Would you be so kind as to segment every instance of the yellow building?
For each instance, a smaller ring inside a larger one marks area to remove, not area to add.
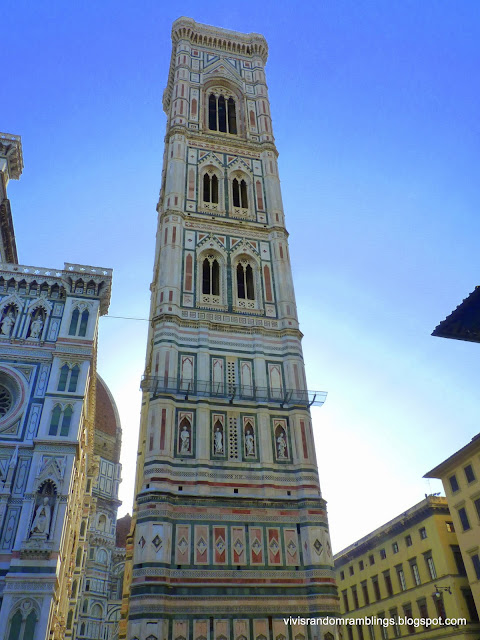
[[[428,496],[418,504],[334,556],[342,617],[354,618],[395,619],[395,623],[384,626],[377,621],[366,625],[344,626],[340,628],[341,636],[347,640],[382,640],[413,635],[420,640],[424,638],[480,638],[480,626],[458,544],[454,526],[445,498]],[[428,627],[419,623],[421,618],[442,618],[441,622]],[[445,619],[466,618],[467,624],[456,625],[445,624]],[[401,618],[412,618],[411,624],[405,624]]]
[[[478,613],[480,614],[480,433],[468,444],[425,475],[426,478],[438,478],[442,480],[458,539],[458,543],[461,551]]]

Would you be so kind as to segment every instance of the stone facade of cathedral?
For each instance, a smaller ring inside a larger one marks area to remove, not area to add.
[[[5,640],[56,640],[62,638],[114,638],[118,619],[120,586],[124,552],[115,540],[117,492],[120,475],[119,454],[121,431],[114,403],[104,383],[96,374],[98,319],[108,311],[112,274],[110,269],[67,263],[60,269],[18,264],[12,217],[7,192],[8,180],[19,178],[23,168],[21,139],[17,136],[0,134],[0,547],[0,639]],[[108,635],[99,635],[99,623],[107,621]],[[83,636],[75,635],[81,628],[85,631]]]
[[[172,25],[173,50],[163,105],[168,118],[151,301],[151,323],[144,380],[134,516],[127,552],[120,637],[135,640],[294,640],[334,638],[335,629],[285,625],[285,616],[322,616],[339,611],[325,503],[320,490],[309,405],[322,400],[307,391],[292,277],[265,72],[267,45],[264,36],[217,29],[182,17]]]

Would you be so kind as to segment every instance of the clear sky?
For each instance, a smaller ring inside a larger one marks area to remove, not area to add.
[[[2,77],[0,87],[0,131],[22,135],[25,167],[21,180],[9,184],[20,263],[35,266],[61,267],[65,261],[115,268],[110,315],[147,318],[165,123],[161,100],[169,67],[171,22],[181,15],[226,28],[264,33],[270,48],[267,75],[279,161],[309,388],[329,391],[325,405],[313,413],[322,490],[328,502],[333,545],[336,552],[440,488],[439,482],[422,480],[422,475],[463,445],[479,431],[479,347],[475,344],[430,337],[432,329],[479,284],[480,139],[480,3],[476,0],[325,0],[321,2],[251,1],[178,2],[107,0],[78,2],[17,0],[2,7]],[[98,367],[117,401],[123,428],[122,514],[131,510],[140,403],[139,385],[144,363],[147,322],[102,318]]]

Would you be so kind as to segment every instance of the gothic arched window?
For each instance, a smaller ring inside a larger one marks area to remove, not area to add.
[[[68,335],[73,336],[85,337],[89,318],[89,314],[88,310],[84,310],[81,314],[78,308],[75,308],[72,313],[70,325]],[[80,321],[80,327],[79,324],[79,319]]]
[[[237,264],[236,274],[237,278],[237,298],[240,300],[254,300],[255,298],[253,270],[250,264],[247,260],[243,260]]]
[[[203,260],[202,267],[202,293],[204,294],[218,296],[220,295],[220,272],[218,260],[213,255],[209,255]]]
[[[203,201],[207,203],[211,203],[218,204],[219,200],[219,190],[218,188],[219,184],[218,177],[214,174],[210,176],[207,172],[206,174],[205,172],[203,180]]]
[[[72,313],[70,325],[68,333],[68,335],[76,335],[78,322],[79,320],[80,313],[78,309],[74,309]]]
[[[79,331],[78,335],[81,337],[85,337],[86,333],[89,316],[89,312],[86,310],[84,310],[81,315],[81,318]]]
[[[232,184],[233,206],[243,208],[248,208],[247,185],[245,179],[240,179],[234,178]]]
[[[235,100],[231,97],[226,97],[222,94],[218,95],[211,93],[208,100],[208,117],[209,129],[213,131],[218,131],[235,135],[237,134],[236,105]]]
[[[71,371],[70,379],[68,389],[69,392],[76,392],[78,380],[80,369],[78,365],[74,365],[74,366]]]
[[[69,404],[63,411],[60,405],[56,405],[52,412],[48,434],[52,436],[57,436],[60,428],[60,434],[58,435],[66,437],[69,435],[69,431],[73,414],[73,409]]]

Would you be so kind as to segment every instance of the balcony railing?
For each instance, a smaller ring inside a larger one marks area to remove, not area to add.
[[[186,399],[202,397],[215,398],[226,400],[233,404],[235,400],[278,404],[282,408],[296,406],[304,408],[311,406],[320,406],[324,403],[327,393],[323,391],[315,391],[292,389],[285,389],[243,385],[206,381],[188,381],[172,377],[154,376],[143,376],[141,383],[141,391],[150,392],[153,396],[168,395],[182,396]]]

